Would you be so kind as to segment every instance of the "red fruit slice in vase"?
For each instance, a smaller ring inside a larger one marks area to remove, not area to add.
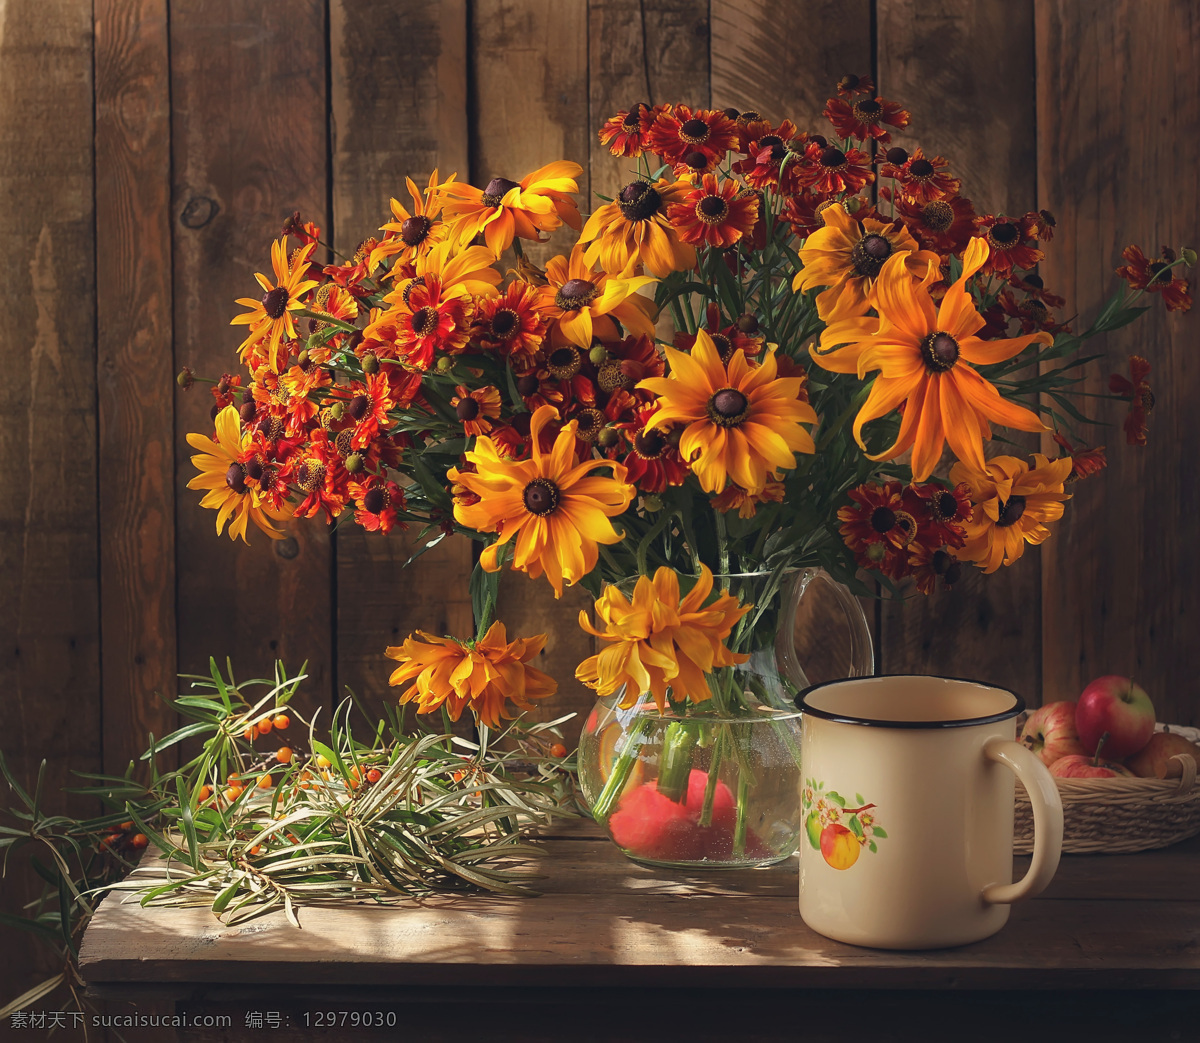
[[[708,779],[707,773],[694,769],[690,772],[685,802],[679,803],[659,793],[656,782],[643,784],[626,793],[609,819],[608,826],[614,841],[632,856],[659,861],[728,861],[732,858],[735,817],[734,798],[728,786],[719,780],[714,791],[711,825],[702,828],[698,825]],[[767,852],[756,836],[748,831],[744,853],[751,859],[765,857]]]

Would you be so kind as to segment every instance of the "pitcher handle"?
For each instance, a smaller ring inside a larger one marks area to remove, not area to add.
[[[1034,826],[1034,846],[1030,868],[1022,880],[1009,884],[994,884],[983,889],[982,900],[991,904],[1006,904],[1037,895],[1043,891],[1055,874],[1061,855],[1064,824],[1061,797],[1058,789],[1046,766],[1026,746],[1011,740],[993,738],[984,745],[984,755],[988,760],[1000,763],[1012,770],[1027,791],[1033,812]]]
[[[851,637],[849,660],[842,668],[844,677],[870,676],[874,674],[874,651],[870,626],[860,603],[847,587],[833,579],[824,569],[806,568],[798,570],[792,581],[785,604],[786,610],[777,634],[776,656],[782,675],[802,692],[811,684],[796,653],[794,632],[796,615],[802,600],[815,584],[830,587],[845,618]]]

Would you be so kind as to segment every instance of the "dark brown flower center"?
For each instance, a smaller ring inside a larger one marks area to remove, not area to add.
[[[868,98],[855,102],[852,108],[853,113],[860,122],[867,123],[875,122],[879,118],[883,111],[882,105],[878,101]]]
[[[618,196],[618,204],[625,218],[630,221],[647,220],[660,211],[662,202],[659,194],[648,182],[638,180],[624,186]]]
[[[558,505],[559,497],[559,489],[553,481],[545,478],[536,478],[527,484],[523,492],[523,502],[526,509],[531,513],[538,516],[545,516],[553,512]]]
[[[625,374],[620,359],[609,358],[601,366],[597,375],[597,384],[603,392],[610,393],[621,388],[628,388],[632,382],[631,378]]]
[[[902,531],[901,547],[907,547],[915,539],[918,528],[915,518],[908,512],[902,510],[895,512],[895,527]]]
[[[746,313],[738,317],[736,324],[739,331],[747,335],[752,335],[757,333],[760,327],[759,321],[754,314]]]
[[[901,166],[908,161],[908,154],[907,150],[898,146],[887,149],[886,156],[887,161],[894,165]]]
[[[961,579],[963,570],[961,562],[955,560],[950,563],[943,575],[943,580],[946,587],[951,587]]]
[[[516,386],[519,394],[523,396],[529,396],[534,394],[539,388],[539,382],[537,378],[534,374],[527,374],[518,378],[516,382]]]
[[[990,244],[1001,249],[1008,249],[1015,245],[1020,240],[1020,234],[1016,225],[1009,222],[999,222],[991,227],[988,232],[987,237]]]
[[[914,159],[909,167],[909,172],[912,177],[919,180],[924,180],[933,176],[935,172],[935,168],[929,160],[922,158]]]
[[[498,339],[504,340],[510,338],[517,330],[519,323],[517,313],[510,309],[501,309],[493,316],[490,323],[490,329],[493,336]]]
[[[594,441],[605,426],[606,418],[600,410],[593,408],[587,408],[577,413],[574,418],[577,422],[577,436],[586,441]]]
[[[860,82],[860,78],[852,74],[846,74],[838,83],[838,89],[849,93],[856,90]]]
[[[485,204],[492,207],[499,207],[504,196],[513,189],[519,187],[518,183],[502,177],[494,177],[489,182],[482,195],[482,199]]]
[[[703,142],[709,137],[709,126],[704,120],[694,117],[681,124],[679,134],[681,139],[691,144],[698,144]]]
[[[1157,282],[1162,283],[1170,282],[1170,278],[1168,270],[1169,264],[1163,261],[1154,261],[1149,263],[1148,268],[1150,275],[1148,282],[1151,283]]]
[[[378,486],[370,488],[364,495],[362,501],[363,509],[372,514],[379,515],[389,504],[390,498],[386,490]]]
[[[414,247],[420,244],[429,234],[432,224],[428,218],[422,215],[416,215],[403,221],[401,226],[400,237],[407,246]]]
[[[708,413],[713,422],[722,427],[736,427],[746,420],[749,415],[749,401],[743,393],[734,388],[724,388],[717,391],[710,399],[708,405]]]
[[[695,211],[698,217],[706,224],[717,224],[728,214],[729,208],[727,201],[721,195],[707,195],[700,199],[696,206]]]
[[[241,464],[237,462],[233,462],[226,471],[225,482],[227,487],[240,496],[245,493],[247,489],[245,481],[246,473]]]
[[[935,519],[941,522],[951,521],[958,516],[958,501],[952,493],[943,490],[935,494],[930,501],[930,509]]]
[[[419,337],[429,336],[437,330],[439,323],[436,308],[425,306],[413,313],[411,321],[413,333]]]
[[[950,553],[944,549],[939,549],[931,556],[930,563],[933,570],[937,575],[944,575],[954,560]]]
[[[738,109],[732,107],[728,107],[722,110],[723,114],[732,120],[737,120],[741,114]]]
[[[703,172],[707,170],[709,162],[708,156],[699,150],[695,150],[687,153],[684,158],[684,163],[692,170],[698,172]]]
[[[261,303],[268,317],[274,320],[282,317],[286,311],[289,300],[288,290],[282,286],[277,286],[263,295]]]
[[[563,311],[577,310],[584,307],[599,295],[599,291],[593,282],[583,279],[573,278],[566,281],[560,288],[556,295],[555,304]]]
[[[1026,508],[1026,497],[1019,495],[1013,495],[1007,500],[1001,501],[999,508],[996,524],[999,527],[1009,527],[1018,521],[1022,516]]]
[[[645,459],[656,459],[664,455],[669,447],[669,442],[663,433],[655,428],[645,432],[640,432],[634,436],[633,443],[635,451],[639,456]]]
[[[370,397],[364,394],[360,394],[355,396],[351,399],[347,408],[347,412],[354,421],[359,421],[366,415],[370,408],[371,402]]]
[[[894,526],[896,522],[896,515],[893,510],[885,506],[875,507],[870,518],[870,523],[873,530],[880,534],[884,534],[890,531]]]
[[[425,281],[424,276],[417,276],[407,282],[402,293],[402,299],[405,304],[409,304],[411,293],[419,286],[425,286]]]
[[[830,169],[838,169],[844,167],[847,161],[846,156],[841,150],[835,147],[828,147],[823,150],[820,156],[819,162],[823,166]]]
[[[762,121],[764,117],[756,110],[746,110],[729,117],[743,124],[748,124]],[[726,110],[727,116],[730,110]]]
[[[298,485],[307,492],[312,492],[321,487],[324,481],[326,469],[322,462],[315,460],[305,460],[299,466],[296,473]]]
[[[242,404],[239,408],[239,415],[243,423],[247,425],[251,424],[254,420],[257,414],[257,404],[252,398]]]
[[[462,421],[472,421],[476,419],[480,412],[480,405],[476,399],[470,397],[466,397],[459,400],[455,408],[457,417]]]
[[[921,352],[928,369],[935,372],[944,372],[950,370],[955,364],[959,357],[959,347],[957,341],[948,334],[938,331],[927,336],[921,343]]]
[[[261,481],[265,471],[265,467],[262,461],[257,456],[246,462],[243,466],[245,471],[246,477],[255,481]]]
[[[950,204],[942,200],[936,200],[926,204],[922,209],[922,218],[927,227],[936,232],[944,232],[950,228],[954,220],[954,212]]]
[[[727,363],[731,357],[734,349],[733,343],[728,336],[720,333],[712,333],[711,338],[722,362]]]
[[[858,241],[852,249],[851,257],[854,268],[859,275],[870,278],[877,277],[885,261],[892,252],[892,244],[883,236],[876,234],[868,234]]]
[[[549,372],[559,380],[569,380],[578,373],[582,365],[581,353],[573,346],[565,345],[554,350],[547,360]]]
[[[630,107],[622,122],[622,129],[628,132],[634,131],[640,129],[640,114],[644,104],[638,103]]]
[[[354,451],[353,441],[354,433],[353,429],[345,429],[337,434],[334,441],[335,447],[340,455],[344,458],[350,456]]]

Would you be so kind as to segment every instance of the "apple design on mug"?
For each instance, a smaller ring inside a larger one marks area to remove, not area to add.
[[[1155,710],[1146,692],[1128,678],[1116,675],[1106,675],[1091,682],[1081,694],[1075,709],[1075,725],[1084,753],[1116,760],[1134,754],[1147,745],[1154,731]]]

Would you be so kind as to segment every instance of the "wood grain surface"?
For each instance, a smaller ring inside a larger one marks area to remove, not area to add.
[[[95,4],[97,324],[96,362],[99,430],[99,542],[103,691],[125,695],[109,701],[105,708],[103,745],[105,770],[119,775],[146,747],[146,735],[164,736],[176,726],[177,716],[164,700],[176,691],[175,448],[173,376],[170,112],[166,0],[100,0]],[[147,387],[163,389],[161,394],[146,394]]]
[[[241,309],[233,301],[255,291],[254,272],[270,271],[270,245],[294,210],[323,225],[327,209],[327,114],[325,90],[325,12],[322,0],[290,0],[286,3],[191,0],[172,4],[170,23],[173,167],[175,362],[207,375],[240,372],[236,349],[242,338],[228,320]],[[280,658],[295,672],[307,660],[309,678],[296,699],[306,711],[331,704],[333,683],[333,619],[330,535],[322,521],[293,521],[283,542],[252,535],[249,545],[215,537],[213,512],[198,508],[200,493],[185,488],[194,471],[182,432],[210,430],[211,398],[202,385],[176,397],[177,589],[180,670],[207,674],[209,657],[230,658],[241,677],[269,677],[273,662]]]
[[[765,870],[686,874],[642,868],[626,860],[592,823],[577,822],[543,840],[533,865],[544,875],[539,899],[505,899],[481,895],[433,898],[385,910],[368,904],[304,910],[300,932],[274,914],[239,928],[226,928],[206,909],[151,909],[112,896],[105,900],[87,932],[80,955],[88,983],[237,983],[447,985],[468,976],[473,986],[608,987],[742,987],[926,989],[1200,988],[1200,840],[1137,856],[1066,856],[1049,893],[1015,906],[1008,926],[987,940],[952,949],[921,951],[872,950],[830,941],[810,930],[797,913],[795,860]],[[1126,876],[1137,857],[1135,881]]]
[[[1199,713],[1195,635],[1200,611],[1200,546],[1194,538],[1198,505],[1196,404],[1200,383],[1195,347],[1200,339],[1200,310],[1170,314],[1152,297],[1150,312],[1139,323],[1093,341],[1106,359],[1093,368],[1085,390],[1104,395],[1109,372],[1128,373],[1128,356],[1141,355],[1151,363],[1150,382],[1156,399],[1146,448],[1127,446],[1121,426],[1128,402],[1089,399],[1107,426],[1085,434],[1108,449],[1109,468],[1100,479],[1077,484],[1057,536],[1043,547],[1043,690],[1047,699],[1073,698],[1092,677],[1109,673],[1132,675],[1152,694],[1160,720],[1194,723]],[[1098,5],[1077,1],[1037,4],[1039,202],[1057,214],[1059,226],[1044,266],[1047,283],[1066,295],[1084,319],[1092,317],[1114,288],[1113,270],[1125,245],[1136,243],[1152,258],[1165,245],[1175,248],[1200,242],[1200,141],[1192,130],[1200,120],[1200,10],[1187,0],[1149,4],[1125,0]]]
[[[62,794],[72,771],[98,771],[101,766],[100,641],[97,510],[98,487],[106,477],[97,473],[95,222],[93,186],[93,48],[91,6],[61,0],[39,5],[8,5],[0,15],[0,231],[5,247],[0,253],[0,277],[6,290],[5,316],[0,326],[0,457],[4,462],[3,494],[0,498],[0,733],[7,762],[32,791],[41,760],[47,761],[44,807],[48,813],[96,814],[95,805]],[[44,951],[32,952],[29,938],[6,929],[8,943],[0,946],[0,981],[26,986],[55,972]],[[0,888],[0,906],[12,914],[41,891],[41,880],[16,858]]]

